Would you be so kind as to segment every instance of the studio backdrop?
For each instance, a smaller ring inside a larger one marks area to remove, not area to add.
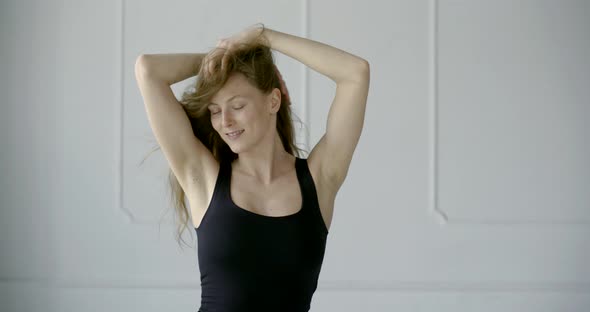
[[[339,1],[333,0],[173,1],[145,1],[3,0],[0,4],[0,170],[0,311],[88,312],[93,311],[196,311],[201,299],[195,232],[191,227],[182,236],[190,247],[180,248],[176,242],[167,176],[169,169],[161,150],[149,154],[156,145],[134,75],[134,62],[141,53],[202,53],[214,47],[217,41],[259,21],[273,29],[327,43],[370,61],[371,83],[363,132],[344,184],[338,193],[324,261],[310,311],[454,311],[535,311],[590,311],[590,18],[590,0],[461,1],[457,0]],[[309,152],[326,130],[326,121],[335,90],[334,82],[275,50],[276,61],[291,92],[298,146]],[[171,86],[178,98],[194,77]]]

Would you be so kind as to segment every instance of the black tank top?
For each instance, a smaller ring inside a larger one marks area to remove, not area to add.
[[[241,208],[233,202],[230,195],[231,162],[221,163],[211,202],[196,231],[198,239],[198,259],[201,278],[201,305],[198,312],[215,312],[280,311],[284,312],[297,311],[309,311],[311,300],[316,288],[324,256],[328,232],[320,212],[315,185],[307,164],[307,160],[296,157],[295,166],[302,197],[302,207],[296,213],[285,216],[274,217],[261,215]]]

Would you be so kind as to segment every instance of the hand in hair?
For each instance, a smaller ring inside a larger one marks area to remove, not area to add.
[[[263,43],[267,41],[263,38],[262,34],[264,30],[264,24],[258,23],[248,27],[238,33],[226,38],[219,39],[215,47],[206,57],[203,63],[208,65],[204,72],[207,75],[214,72],[216,66],[215,62],[210,61],[220,54],[224,56],[221,57],[221,70],[225,70],[227,63],[227,58],[233,50],[238,48],[242,45],[247,45],[255,42],[259,42]]]

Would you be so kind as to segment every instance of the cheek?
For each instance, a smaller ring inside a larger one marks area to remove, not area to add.
[[[218,132],[219,130],[220,125],[220,121],[219,118],[213,117],[210,118],[211,125],[214,130]]]
[[[238,111],[234,116],[234,120],[240,125],[247,126],[255,122],[256,122],[257,116],[256,112],[252,111]]]

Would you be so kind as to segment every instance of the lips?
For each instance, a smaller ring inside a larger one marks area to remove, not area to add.
[[[238,130],[236,131],[231,132],[225,134],[227,135],[227,136],[231,138],[239,136],[244,130]]]

